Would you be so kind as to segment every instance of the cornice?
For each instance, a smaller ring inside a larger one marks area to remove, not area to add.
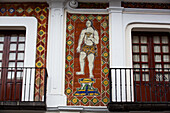
[[[49,8],[63,8],[64,6],[64,4],[65,0],[47,0],[48,5],[49,3]]]
[[[170,15],[170,10],[168,9],[149,9],[135,8],[124,8],[123,11],[124,14],[155,14],[166,15]]]
[[[122,13],[124,8],[122,7],[109,7],[108,10],[109,13]]]
[[[108,110],[106,106],[88,106],[90,107],[86,106],[59,106],[56,108],[49,108],[48,106],[47,111],[76,111],[91,112],[108,112]]]

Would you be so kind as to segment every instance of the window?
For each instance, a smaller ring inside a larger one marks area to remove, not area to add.
[[[167,32],[132,32],[132,45],[133,63],[133,67],[136,68],[134,71],[136,84],[139,85],[136,87],[137,92],[141,95],[139,97],[143,96],[143,98],[147,96],[152,96],[152,99],[156,101],[162,98],[162,100],[165,100],[170,98],[168,95],[167,98],[164,97],[169,94],[165,91],[167,91],[169,79],[170,67],[170,34]],[[147,91],[151,91],[150,93],[146,94]],[[145,92],[146,93],[144,94],[140,94],[141,92]],[[154,93],[154,95],[149,95],[149,94]],[[137,100],[140,100],[140,98],[137,98]],[[160,97],[161,95],[161,98],[158,98],[158,96]],[[151,88],[152,90],[149,89]],[[162,95],[161,93],[162,91]]]
[[[23,71],[22,66],[23,68],[24,63],[24,59],[25,41],[25,31],[9,30],[8,31],[0,30],[0,82],[1,96],[0,98],[1,102],[5,94],[5,100],[19,100],[21,99],[22,83],[22,76]],[[18,68],[19,67],[20,67],[22,68]]]

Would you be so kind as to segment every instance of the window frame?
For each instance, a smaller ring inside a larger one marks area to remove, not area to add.
[[[37,28],[38,22],[36,18],[34,17],[0,17],[0,29],[3,29],[8,30],[12,28],[21,28],[26,29],[26,33],[25,47],[24,66],[25,67],[35,67],[36,55],[36,50],[37,32]],[[31,76],[23,76],[23,84],[25,83],[26,85],[22,87],[22,100],[27,101],[33,101],[34,99],[34,87],[35,77],[31,79],[34,79],[31,82],[31,86],[29,86],[29,82],[28,82],[24,80],[29,80],[28,78]],[[30,72],[25,72],[23,72],[28,74],[26,75],[30,75]],[[35,75],[35,71],[31,71],[33,72],[31,74]],[[29,90],[30,92],[30,98],[29,95]],[[27,74],[22,74],[25,75]],[[25,95],[25,99],[24,97]]]

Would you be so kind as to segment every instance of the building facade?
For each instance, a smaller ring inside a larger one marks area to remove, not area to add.
[[[0,67],[0,108],[5,112],[12,112],[8,109],[18,112],[29,112],[28,110],[32,110],[31,112],[74,112],[79,113],[92,112],[143,111],[152,111],[169,112],[170,110],[170,48],[170,1],[166,0],[145,0],[141,1],[133,0],[45,0],[25,0],[24,2],[20,0],[12,1],[0,0]]]

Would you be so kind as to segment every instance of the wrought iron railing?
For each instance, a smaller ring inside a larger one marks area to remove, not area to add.
[[[34,104],[35,106],[35,102],[43,103],[42,105],[45,105],[46,101],[46,94],[47,76],[47,72],[46,68],[27,67],[19,67],[15,68],[11,67],[3,67],[1,68],[0,69],[0,105],[20,105],[24,104],[25,107],[28,103],[28,105],[32,105],[30,104],[31,102],[33,106]],[[42,104],[38,104],[40,105]]]
[[[109,78],[110,80],[110,90],[111,94],[110,95],[110,99],[111,103],[115,105],[119,102],[122,106],[123,104],[121,103],[150,103],[150,105],[159,103],[165,103],[165,106],[169,107],[168,106],[170,103],[170,68],[110,68]],[[110,108],[115,110],[116,108],[112,106]],[[131,108],[134,109],[136,108]]]
[[[167,102],[165,101],[170,102],[170,68],[126,68],[110,68],[110,80],[112,88],[110,89],[112,94],[111,99],[112,101],[119,102]]]

